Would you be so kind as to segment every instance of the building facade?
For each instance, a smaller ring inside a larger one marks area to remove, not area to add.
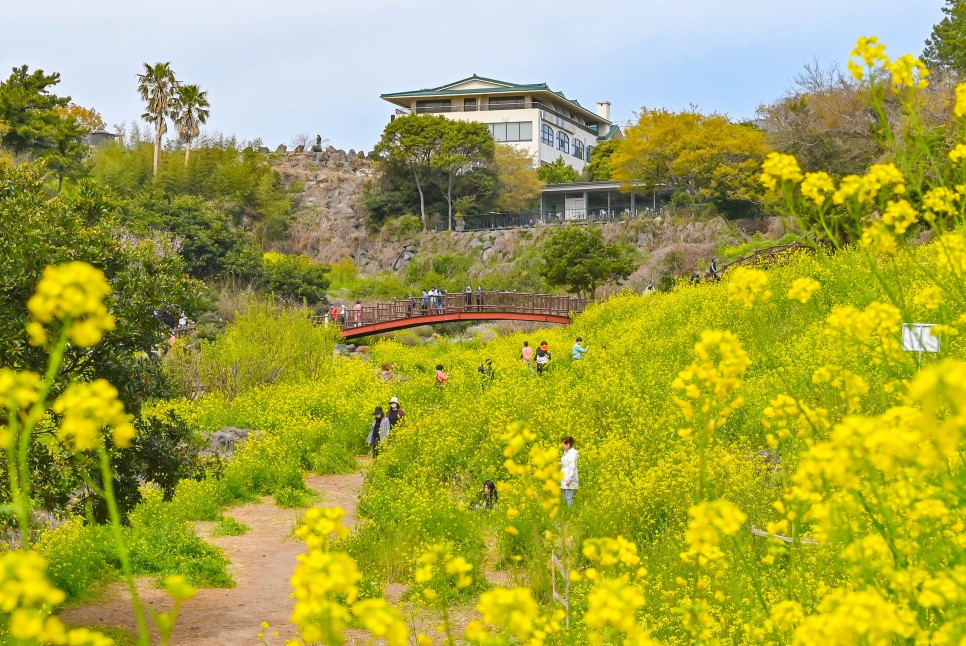
[[[397,114],[438,114],[451,119],[484,123],[488,126],[496,142],[508,144],[529,154],[537,167],[561,158],[579,172],[585,167],[598,142],[623,138],[620,128],[610,121],[610,102],[602,101],[597,103],[596,111],[592,111],[543,84],[520,85],[474,76],[435,88],[380,95],[383,99],[397,106]]]

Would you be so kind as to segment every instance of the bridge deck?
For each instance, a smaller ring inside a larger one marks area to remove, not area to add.
[[[445,294],[440,300],[424,302],[419,298],[364,305],[359,310],[349,307],[344,321],[338,321],[342,326],[343,338],[355,338],[377,333],[430,324],[456,321],[511,320],[533,321],[553,323],[569,323],[573,315],[583,311],[587,303],[586,299],[569,296],[512,292],[473,291],[471,295],[463,292]]]

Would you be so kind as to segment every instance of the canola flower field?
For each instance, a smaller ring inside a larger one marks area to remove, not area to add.
[[[216,517],[228,504],[259,494],[272,494],[280,504],[305,504],[305,472],[352,469],[352,456],[363,452],[373,407],[398,396],[407,415],[368,467],[357,532],[348,532],[339,509],[313,508],[296,531],[308,549],[293,571],[293,616],[301,643],[342,643],[349,627],[391,644],[685,644],[689,643],[798,644],[963,643],[966,638],[966,469],[963,462],[966,425],[966,168],[966,84],[955,91],[955,141],[923,172],[915,145],[862,175],[837,178],[802,171],[793,157],[772,154],[761,178],[815,246],[762,267],[736,268],[719,283],[678,287],[668,294],[620,295],[587,310],[571,326],[465,344],[443,340],[414,348],[388,340],[373,344],[370,361],[334,357],[317,377],[187,401],[158,402],[148,414],[179,413],[201,432],[228,425],[259,429],[218,477],[182,482],[170,504],[149,498],[154,514],[185,520]],[[0,558],[0,612],[5,630],[24,643],[109,643],[101,634],[63,627],[53,615],[87,531],[71,524]],[[30,303],[32,343],[50,348],[52,363],[68,337],[91,346],[113,323],[103,309],[103,276],[54,268]],[[119,447],[129,440],[129,423],[108,384],[77,387],[49,405],[64,415],[59,432],[82,452],[96,453],[110,482],[101,431],[108,429]],[[914,121],[928,73],[912,56],[890,60],[876,38],[860,39],[850,70],[869,84],[872,105],[891,92]],[[2,439],[12,473],[23,473],[16,458],[25,433],[48,406],[43,377],[0,372],[9,422]],[[440,632],[413,635],[403,610],[381,595],[388,582],[404,583],[409,601],[431,607],[442,617]],[[573,435],[580,454],[580,485],[573,508],[560,498],[559,440]],[[175,566],[163,583],[176,604],[159,622],[171,635],[181,603],[189,603],[198,575]],[[148,540],[132,542],[114,513],[111,526],[118,559],[129,581]],[[548,341],[555,357],[546,376],[537,377],[517,358],[523,341]],[[918,354],[902,346],[903,323],[930,323],[941,352]],[[484,480],[495,480],[501,497],[493,510],[474,509]],[[29,513],[28,482],[13,483],[16,513]],[[484,393],[476,366],[491,357],[496,377]],[[404,381],[383,384],[372,368],[387,362]],[[591,348],[581,362],[571,361],[568,349],[579,335]],[[475,617],[458,630],[451,612],[470,606]],[[490,584],[487,570],[507,571],[511,586]],[[443,387],[433,383],[437,363],[452,375]],[[554,582],[550,557],[562,564]]]

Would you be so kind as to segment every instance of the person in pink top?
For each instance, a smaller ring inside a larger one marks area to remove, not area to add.
[[[436,366],[436,375],[435,377],[437,386],[442,386],[449,379],[449,375],[444,371],[444,365],[440,364]]]
[[[523,347],[521,350],[521,357],[526,366],[529,367],[531,366],[531,362],[533,358],[533,348],[529,346],[528,341],[524,341]]]
[[[362,326],[362,315],[363,309],[361,301],[357,301],[353,308],[354,312],[354,321],[356,326]]]

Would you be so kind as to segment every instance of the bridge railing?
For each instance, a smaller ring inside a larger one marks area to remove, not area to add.
[[[565,316],[583,312],[588,299],[567,296],[516,292],[474,291],[470,294],[463,292],[446,293],[440,297],[429,298],[424,302],[421,296],[408,300],[397,300],[362,306],[361,313],[350,307],[346,312],[345,321],[337,321],[346,329],[413,318],[462,313],[477,313],[483,318],[489,313],[526,314]]]

